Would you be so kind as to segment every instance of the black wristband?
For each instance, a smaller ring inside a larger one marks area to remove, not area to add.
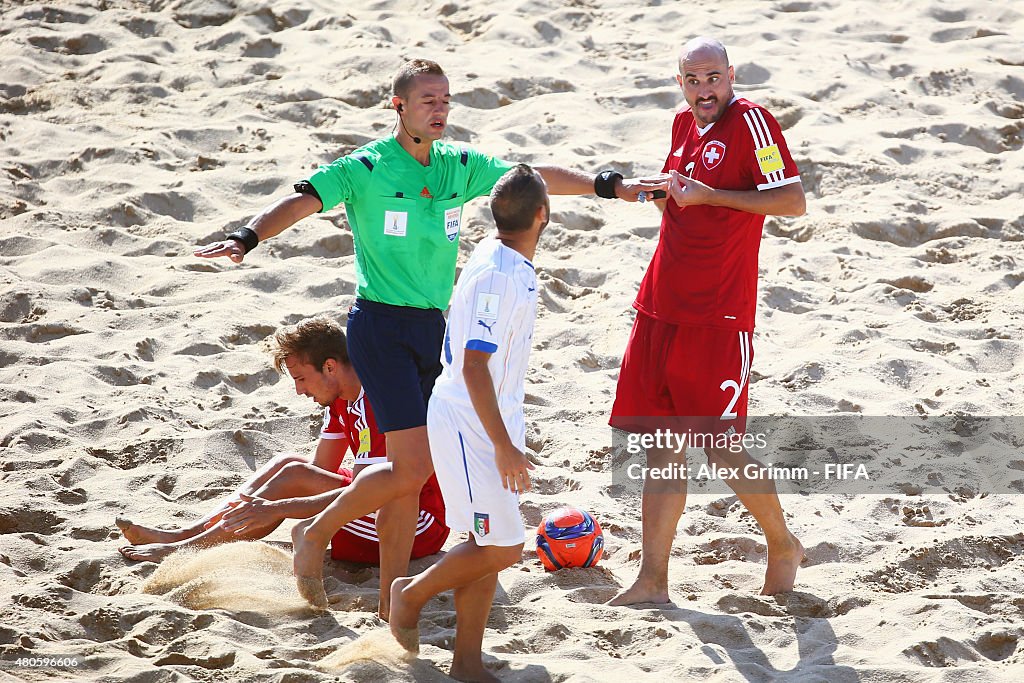
[[[235,240],[241,243],[245,248],[246,255],[253,250],[258,244],[259,240],[257,233],[248,227],[242,227],[227,235],[227,239]]]
[[[595,177],[594,184],[595,193],[600,197],[608,199],[617,199],[615,187],[617,181],[623,179],[622,174],[611,170],[606,170],[601,172]]]
[[[294,184],[293,188],[296,193],[307,194],[314,197],[323,203],[322,199],[313,185],[308,180],[304,180]]]

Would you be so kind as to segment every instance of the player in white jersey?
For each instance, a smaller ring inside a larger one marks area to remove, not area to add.
[[[462,376],[473,359],[465,352],[486,354],[486,367],[496,394],[497,405],[512,445],[520,452],[525,446],[525,423],[523,413],[524,386],[536,310],[536,278],[532,262],[497,239],[486,238],[477,247],[463,271],[453,297],[442,354],[443,372],[435,384],[436,402],[432,421],[428,419],[428,437],[441,448],[433,462],[446,500],[456,501],[457,530],[472,531],[479,545],[510,545],[523,542],[524,534],[516,496],[497,474],[494,443],[474,408],[470,390]]]
[[[447,553],[443,559],[416,577],[396,579],[392,584],[390,626],[397,640],[409,651],[418,651],[418,617],[423,605],[438,593],[454,588],[457,628],[451,676],[459,680],[498,681],[483,665],[480,645],[500,571],[520,560],[526,535],[518,506],[518,492],[530,489],[529,469],[534,469],[525,456],[524,385],[536,311],[536,277],[531,261],[540,235],[549,220],[549,203],[543,178],[528,166],[522,163],[506,173],[494,186],[490,202],[498,235],[481,241],[461,274],[453,296],[442,353],[443,370],[428,406],[427,429],[435,472],[444,498],[450,529],[469,533],[468,539]]]

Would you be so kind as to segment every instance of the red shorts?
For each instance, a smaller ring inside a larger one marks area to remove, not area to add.
[[[690,327],[665,323],[638,312],[624,355],[609,425],[632,432],[648,432],[658,428],[693,429],[715,433],[744,432],[746,424],[749,377],[753,351],[750,332],[704,327]]]
[[[379,564],[380,559],[378,538],[375,526],[375,514],[364,516],[345,525],[332,537],[331,548],[332,559],[369,564]],[[417,522],[416,534],[411,554],[412,559],[428,556],[439,552],[451,531],[431,512],[421,508]],[[337,473],[346,479],[342,486],[347,486],[352,480],[352,470],[344,468]]]

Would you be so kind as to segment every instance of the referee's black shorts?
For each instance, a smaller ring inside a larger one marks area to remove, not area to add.
[[[436,379],[442,371],[440,356],[446,325],[442,312],[437,309],[424,309],[391,305],[358,298],[348,314],[347,336],[349,357],[372,407],[379,429],[384,433],[426,425],[427,404]]]

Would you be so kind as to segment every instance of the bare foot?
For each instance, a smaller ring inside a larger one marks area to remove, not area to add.
[[[328,601],[322,579],[322,568],[324,552],[326,548],[326,544],[321,545],[307,532],[312,521],[308,519],[300,522],[292,529],[293,553],[293,571],[296,578],[298,590],[301,596],[317,609],[327,609]]]
[[[404,577],[393,580],[391,587],[389,622],[391,632],[398,643],[405,649],[414,654],[419,653],[419,635],[418,626],[419,610],[413,605],[408,604],[408,600],[404,599],[402,593],[404,588],[412,581],[412,577]]]
[[[329,601],[324,589],[322,579],[317,577],[296,576],[298,593],[314,608],[320,610],[324,610],[328,609]]]
[[[137,524],[124,517],[116,517],[115,523],[127,541],[132,544],[169,543],[182,540],[185,536],[182,530],[164,530]]]
[[[451,678],[464,683],[500,683],[500,679],[498,678],[485,668],[482,662],[477,662],[475,666],[462,666],[453,661],[449,675]]]
[[[773,546],[769,548],[767,567],[764,583],[760,595],[770,595],[793,590],[796,574],[804,555],[804,549],[801,543],[794,535],[790,534],[788,542],[781,547]]]
[[[641,604],[671,604],[667,588],[659,587],[638,578],[631,587],[619,593],[605,604],[612,606],[625,606]]]
[[[167,543],[152,543],[140,545],[130,545],[119,548],[119,552],[127,559],[137,561],[159,562],[177,549],[174,545]]]

